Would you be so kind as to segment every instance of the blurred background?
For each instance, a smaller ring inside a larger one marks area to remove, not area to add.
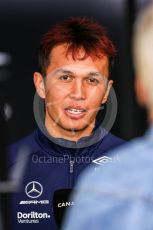
[[[31,132],[36,126],[33,113],[33,99],[35,92],[33,84],[33,73],[37,68],[37,52],[40,39],[43,33],[47,32],[51,25],[58,21],[65,19],[71,16],[85,16],[93,18],[102,24],[107,30],[118,50],[118,55],[116,59],[112,75],[114,82],[114,86],[118,102],[118,111],[116,120],[111,131],[125,140],[129,140],[142,134],[147,126],[147,120],[145,111],[138,106],[136,102],[133,84],[134,77],[131,54],[131,44],[132,26],[137,12],[143,8],[150,1],[144,0],[79,0],[75,1],[69,0],[0,0],[0,96],[1,102],[5,102],[5,117],[7,126],[6,133],[6,140],[7,144],[12,143]],[[0,135],[2,138],[3,134],[1,129]]]

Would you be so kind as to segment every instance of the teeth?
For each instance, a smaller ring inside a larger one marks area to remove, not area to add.
[[[72,108],[67,110],[70,111],[68,112],[75,114],[79,114],[85,111],[83,109],[81,110],[76,109]]]

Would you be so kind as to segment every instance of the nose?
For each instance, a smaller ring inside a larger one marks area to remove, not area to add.
[[[85,87],[83,86],[83,82],[80,80],[76,81],[75,81],[72,86],[71,88],[70,97],[77,100],[84,100],[85,98]]]

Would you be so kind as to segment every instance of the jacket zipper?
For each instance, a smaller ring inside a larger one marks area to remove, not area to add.
[[[73,180],[74,174],[73,176],[74,170],[74,161],[72,160],[70,160],[69,165],[70,179],[70,188],[74,187],[73,186]]]
[[[74,161],[70,161],[70,173],[73,173],[74,167]]]

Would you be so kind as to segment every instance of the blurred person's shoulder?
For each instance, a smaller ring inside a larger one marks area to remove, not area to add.
[[[153,144],[153,130],[149,129],[143,137],[137,138],[118,147],[110,151],[110,157],[115,154],[117,160],[113,161],[109,161],[108,163],[100,165],[96,170],[97,171],[92,170],[92,166],[87,169],[82,175],[80,182],[81,187],[87,187],[92,184],[92,188],[97,186],[101,189],[105,188],[106,190],[113,191],[118,191],[124,184],[124,188],[128,187],[135,188],[138,192],[138,189],[142,190],[142,184],[153,184]]]

